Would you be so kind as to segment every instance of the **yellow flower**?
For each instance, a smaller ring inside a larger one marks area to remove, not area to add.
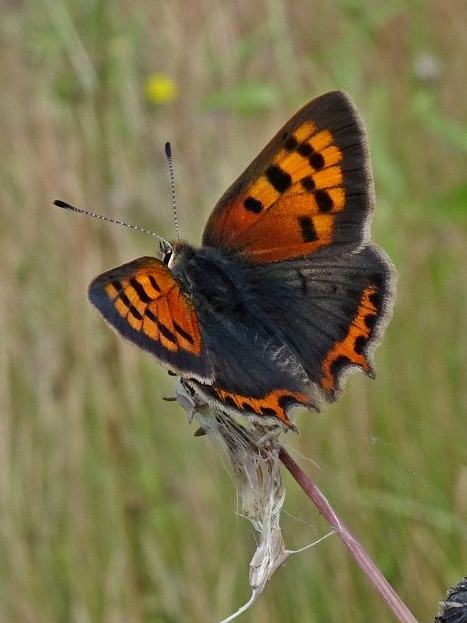
[[[149,102],[153,104],[163,104],[168,103],[177,97],[178,91],[177,85],[173,79],[167,75],[162,73],[150,74],[146,81],[145,90],[146,97]]]

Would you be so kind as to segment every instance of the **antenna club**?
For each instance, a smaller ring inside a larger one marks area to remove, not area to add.
[[[165,153],[167,158],[170,159],[172,158],[172,153],[171,144],[170,142],[166,142],[165,145]]]
[[[56,200],[52,203],[58,207],[70,210],[74,210],[74,207],[67,203],[61,200]]]

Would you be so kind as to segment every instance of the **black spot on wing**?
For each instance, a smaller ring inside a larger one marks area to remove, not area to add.
[[[375,314],[366,314],[364,318],[364,322],[366,327],[371,331],[373,330],[376,324],[377,320],[377,315]]]
[[[320,153],[316,152],[314,152],[314,153],[310,155],[309,159],[308,159],[311,166],[316,170],[320,170],[324,167],[325,163],[324,157]]]
[[[305,142],[305,143],[300,144],[300,145],[297,150],[300,155],[305,158],[309,158],[312,153],[313,155],[314,151],[310,144]]]
[[[285,141],[284,146],[287,151],[292,151],[297,147],[298,143],[297,139],[292,135],[292,136],[287,137]]]
[[[297,400],[294,396],[285,394],[280,397],[278,401],[280,408],[284,410],[285,413],[290,406],[297,404]]]
[[[245,209],[252,213],[259,214],[263,210],[263,206],[262,202],[250,196],[245,199],[244,204]]]
[[[134,278],[132,278],[129,283],[130,285],[135,291],[142,302],[146,304],[152,301],[152,299],[147,293],[142,284]]]
[[[158,284],[156,280],[153,275],[149,274],[148,278],[152,286],[157,292],[161,292],[161,289]]]
[[[346,356],[342,355],[338,357],[332,362],[330,367],[331,373],[333,377],[337,377],[343,368],[348,365],[352,363],[350,359]]]
[[[308,216],[301,216],[297,218],[302,238],[304,242],[315,242],[318,238],[313,222],[312,218]]]
[[[117,280],[112,280],[111,283],[112,286],[118,294],[121,291],[123,286],[122,285],[121,281]]]
[[[192,344],[194,344],[194,340],[192,336],[182,328],[179,324],[174,321],[173,322],[173,326],[176,332],[181,336],[187,341]]]
[[[126,292],[121,292],[119,295],[120,300],[121,300],[127,309],[129,310],[132,306],[131,302],[125,293]]]
[[[312,176],[306,176],[301,180],[301,184],[305,191],[310,192],[314,192],[316,186]]]
[[[333,202],[329,194],[325,190],[319,189],[314,194],[316,202],[320,211],[326,213],[331,211],[333,207]]]
[[[128,309],[129,314],[131,314],[136,320],[141,321],[142,321],[143,317],[137,309],[132,305],[130,305],[130,307]]]
[[[166,326],[162,324],[154,313],[149,309],[145,310],[145,314],[157,327],[159,331],[166,339],[174,344],[177,344],[177,340],[173,332],[169,330]]]
[[[357,355],[362,355],[366,344],[368,340],[365,336],[361,335],[356,338],[354,343],[354,347],[355,353],[359,354]]]
[[[290,175],[280,167],[276,165],[272,165],[267,168],[265,175],[268,181],[273,187],[277,192],[282,193],[289,189],[292,183],[292,179]]]

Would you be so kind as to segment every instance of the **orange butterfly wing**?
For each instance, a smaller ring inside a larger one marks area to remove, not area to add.
[[[113,328],[125,338],[153,354],[170,369],[176,373],[187,375],[202,382],[212,382],[212,371],[208,356],[204,349],[197,315],[189,296],[182,291],[182,286],[167,266],[157,258],[143,257],[103,273],[92,281],[89,287],[89,298]]]
[[[338,90],[314,99],[294,115],[227,191],[216,205],[207,223],[203,238],[203,245],[239,250],[256,262],[274,262],[298,257],[312,253],[323,247],[335,244],[358,246],[368,237],[366,223],[373,206],[373,192],[371,172],[369,168],[365,134],[357,111],[347,95]]]
[[[373,184],[364,129],[354,106],[346,94],[337,91],[323,95],[304,106],[286,124],[216,204],[206,226],[201,250],[175,243],[171,268],[155,258],[141,258],[100,275],[90,284],[89,297],[112,327],[127,339],[151,353],[203,395],[231,411],[280,418],[291,427],[288,411],[298,405],[315,408],[321,395],[335,401],[347,370],[356,366],[372,376],[372,354],[390,317],[394,296],[395,273],[389,258],[369,240],[369,222],[374,205]]]

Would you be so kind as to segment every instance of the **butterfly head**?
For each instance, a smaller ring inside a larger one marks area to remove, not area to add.
[[[177,241],[166,242],[165,245],[161,243],[161,260],[172,270],[181,264],[186,265],[196,252],[196,248],[186,241],[176,240]]]
[[[160,259],[165,265],[169,266],[174,253],[174,249],[172,244],[168,241],[162,238],[159,243],[159,255]]]

